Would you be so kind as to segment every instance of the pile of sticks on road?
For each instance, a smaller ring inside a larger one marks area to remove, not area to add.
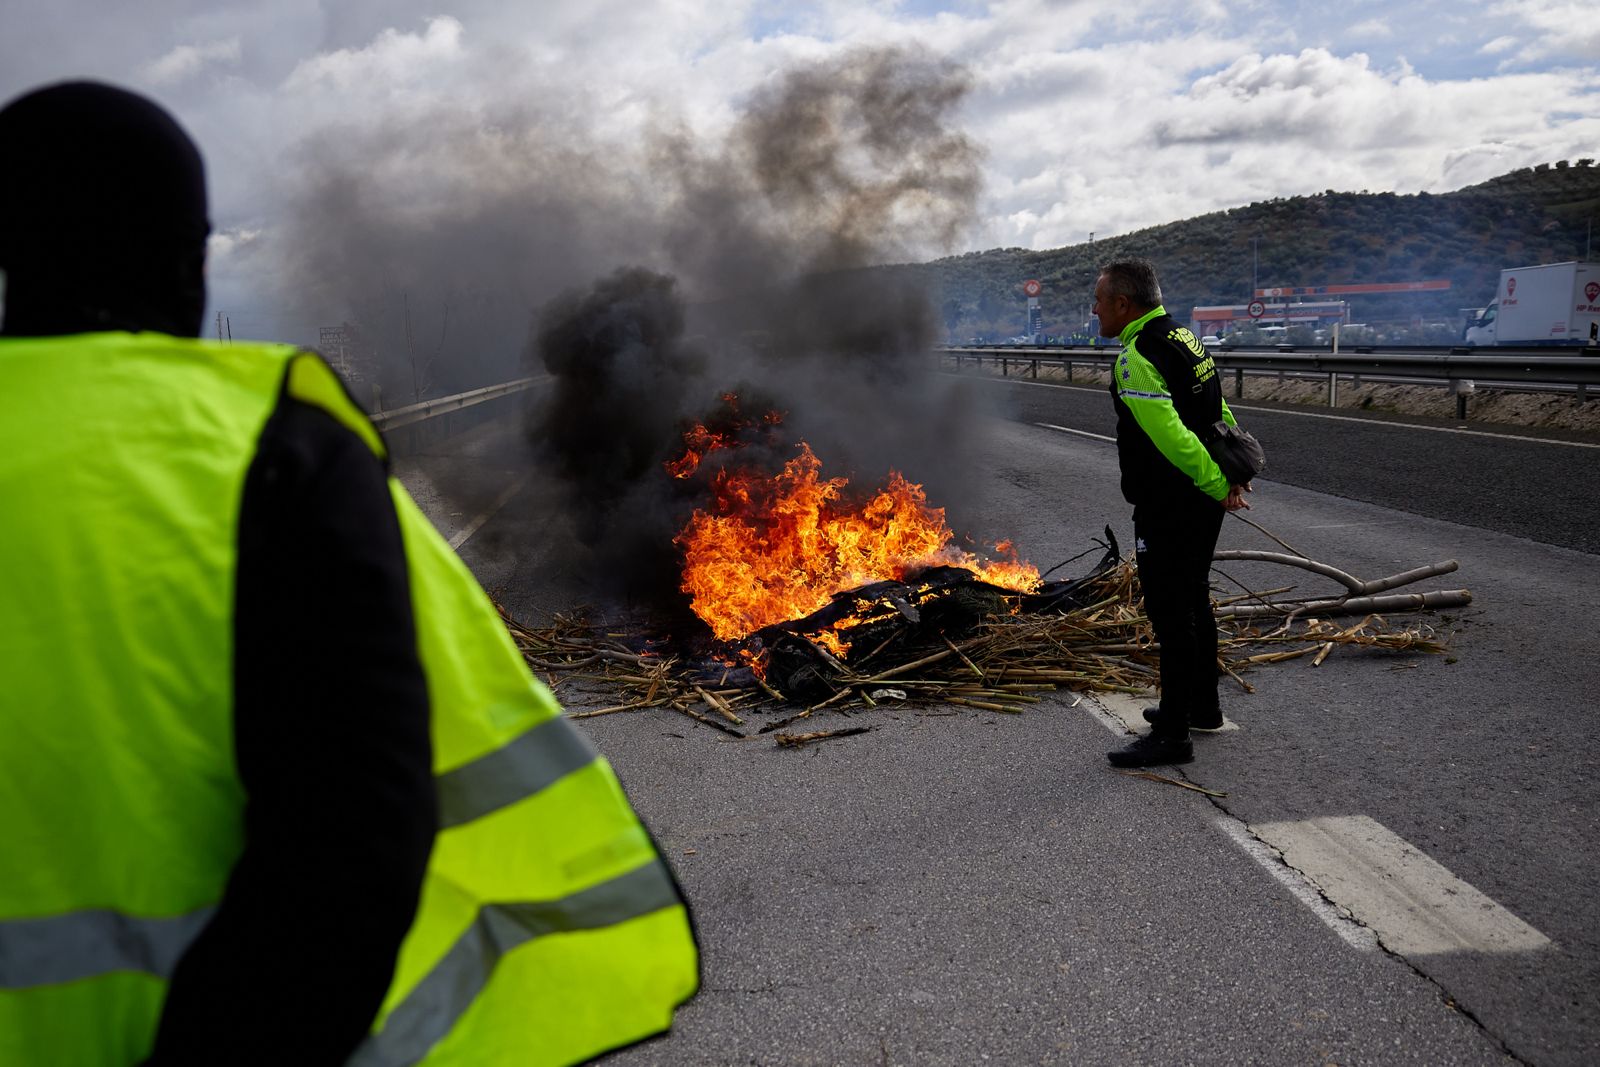
[[[1057,689],[1142,693],[1158,681],[1158,647],[1144,612],[1133,562],[1125,559],[1096,577],[1085,606],[1064,611],[991,616],[957,639],[941,636],[938,644],[880,649],[848,666],[835,660],[829,683],[834,695],[799,710],[757,675],[730,662],[724,671],[645,651],[635,635],[609,630],[581,619],[557,616],[550,626],[529,627],[507,617],[508,629],[531,666],[555,688],[568,679],[596,684],[616,698],[612,705],[571,715],[580,718],[666,707],[737,738],[749,736],[751,713],[790,711],[756,729],[759,734],[781,729],[826,707],[846,711],[903,703],[944,704],[1015,715]],[[1217,598],[1220,667],[1246,691],[1254,691],[1241,674],[1253,666],[1308,656],[1318,666],[1340,646],[1407,654],[1440,653],[1446,647],[1430,626],[1394,627],[1380,611],[1410,612],[1470,602],[1466,589],[1378,599],[1377,592],[1456,569],[1453,560],[1367,583],[1296,553],[1217,553],[1218,561],[1245,559],[1297,566],[1341,581],[1346,594],[1291,598],[1292,586]],[[1335,623],[1332,616],[1361,616],[1354,623]],[[808,741],[834,735],[823,730]]]

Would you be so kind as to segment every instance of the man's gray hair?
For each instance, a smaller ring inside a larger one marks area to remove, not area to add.
[[[1162,303],[1162,295],[1154,264],[1140,257],[1106,263],[1099,268],[1099,273],[1107,277],[1109,294],[1126,296],[1137,308],[1148,310]]]

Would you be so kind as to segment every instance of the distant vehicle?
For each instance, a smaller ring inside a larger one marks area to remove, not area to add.
[[[1566,262],[1501,270],[1497,299],[1468,318],[1463,335],[1464,343],[1470,346],[1507,345],[1600,345],[1600,263]]]
[[[1221,338],[1214,334],[1208,334],[1200,337],[1201,345],[1208,347],[1213,347],[1221,344]]]
[[[1279,325],[1273,325],[1260,327],[1257,332],[1265,336],[1270,339],[1280,339],[1288,333],[1288,327]]]

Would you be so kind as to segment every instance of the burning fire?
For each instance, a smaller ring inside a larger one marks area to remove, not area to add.
[[[726,409],[718,420],[715,428],[702,424],[697,424],[684,434],[685,454],[678,459],[665,464],[666,470],[676,479],[686,479],[693,474],[707,455],[715,451],[740,447],[744,442],[744,435],[758,426],[775,427],[782,423],[782,413],[770,411],[759,419],[747,417],[740,411],[738,395],[734,393],[724,393],[721,397]]]
[[[712,477],[710,506],[697,510],[675,540],[685,554],[682,589],[690,595],[692,608],[720,640],[737,640],[771,624],[801,618],[825,606],[834,594],[880,580],[903,579],[909,572],[935,565],[964,566],[992,584],[1026,592],[1041,584],[1037,568],[1016,559],[1009,542],[995,547],[1012,558],[987,562],[953,545],[943,508],[928,506],[924,489],[891,471],[887,485],[860,503],[847,500],[847,478],[822,479],[821,463],[805,442],[775,476],[730,461]],[[715,441],[702,426],[685,433],[686,456],[666,466],[677,477],[687,477],[712,449],[736,447],[726,439]],[[849,646],[837,632],[813,636],[841,655]]]

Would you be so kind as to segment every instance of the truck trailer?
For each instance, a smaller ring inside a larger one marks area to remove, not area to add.
[[[1463,336],[1466,345],[1600,345],[1600,263],[1567,262],[1506,269],[1501,272],[1497,299],[1468,319]]]

